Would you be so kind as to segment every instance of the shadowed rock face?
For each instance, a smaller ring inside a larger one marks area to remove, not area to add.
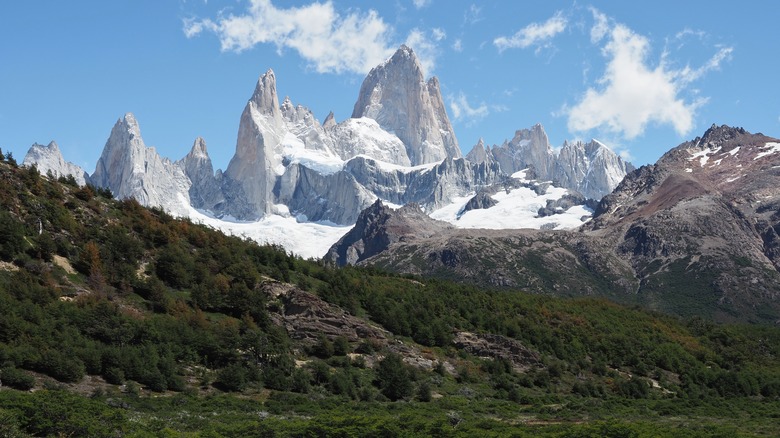
[[[382,204],[378,199],[373,205],[362,212],[358,218],[355,227],[343,237],[331,249],[324,258],[341,266],[358,263],[384,251],[388,249],[391,244],[411,238],[429,236],[453,228],[448,224],[434,220],[429,217],[415,204],[409,204],[396,211]]]
[[[461,154],[458,143],[446,113],[438,81],[435,77],[426,82],[420,65],[412,50],[406,46],[402,46],[386,63],[372,69],[362,84],[359,95],[352,114],[353,118],[366,117],[377,121],[383,129],[396,135],[405,145],[408,159],[412,166],[440,161],[446,158],[459,158]]]
[[[395,271],[462,279],[480,284],[519,287],[533,292],[572,296],[594,294],[683,316],[702,315],[723,321],[780,322],[780,144],[780,140],[725,126],[713,126],[704,135],[670,150],[655,164],[632,171],[615,190],[601,201],[593,219],[577,231],[485,230],[442,230],[424,237],[406,229],[400,238],[392,239],[389,227],[371,230],[372,235],[384,236],[388,249],[355,261]],[[358,232],[352,241],[362,241]]]

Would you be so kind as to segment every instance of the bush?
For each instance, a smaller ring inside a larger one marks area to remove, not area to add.
[[[240,364],[235,363],[229,365],[221,370],[214,385],[226,391],[241,391],[245,389],[248,383],[248,370]]]
[[[0,381],[2,385],[21,390],[28,390],[33,388],[35,384],[34,378],[26,372],[12,367],[5,367],[0,370]]]

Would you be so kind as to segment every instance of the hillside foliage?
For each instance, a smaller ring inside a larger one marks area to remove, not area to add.
[[[335,268],[317,261],[303,260],[278,247],[264,246],[144,207],[133,200],[113,200],[109,191],[42,175],[34,168],[19,168],[4,155],[0,175],[0,436],[336,436],[474,436],[538,436],[672,436],[693,419],[692,435],[768,434],[780,411],[780,331],[775,327],[720,325],[699,318],[682,320],[597,299],[560,299],[514,291],[498,291],[440,280],[397,276],[369,268]],[[401,344],[417,346],[432,363],[432,367],[412,366],[404,357],[365,340],[350,343],[345,337],[322,337],[311,345],[293,339],[269,314],[276,304],[260,288],[266,282],[290,283],[387,330]],[[519,371],[508,359],[477,357],[453,345],[455,332],[496,334],[517,341],[540,356],[540,363]]]

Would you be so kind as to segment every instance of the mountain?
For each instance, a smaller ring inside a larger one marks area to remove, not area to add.
[[[412,166],[441,161],[446,158],[459,158],[461,154],[454,132],[447,116],[438,80],[435,76],[426,82],[420,64],[415,54],[409,47],[402,45],[390,59],[371,70],[361,86],[360,92],[352,114],[352,118],[366,117],[376,120],[384,130],[395,134],[405,145],[408,159]]]
[[[433,235],[416,238],[413,230],[405,230],[403,239],[394,239],[387,249],[356,263],[374,265],[395,271],[454,278],[506,287],[521,287],[533,292],[563,295],[600,295],[628,303],[641,304],[653,309],[684,316],[701,315],[724,321],[742,321],[774,323],[780,320],[780,141],[760,134],[751,134],[740,128],[713,125],[704,135],[670,150],[657,163],[634,170],[612,192],[601,200],[592,219],[575,231],[545,231],[517,230],[485,231],[443,230]],[[343,242],[331,250],[331,254],[343,254],[346,250]],[[362,237],[353,235],[352,241],[360,241]]]
[[[96,186],[109,188],[118,199],[133,198],[145,206],[161,207],[178,215],[186,215],[189,210],[189,190],[192,184],[182,167],[159,155],[154,148],[146,147],[141,135],[139,125],[132,113],[127,113],[124,117],[118,120],[112,129],[101,156],[97,162],[95,171],[89,179]]]
[[[193,207],[211,211],[218,210],[225,201],[222,191],[221,183],[222,175],[221,171],[215,175],[211,159],[208,154],[205,140],[199,136],[195,141],[190,152],[181,160],[174,164],[183,169],[185,174],[191,183],[189,190],[189,201]]]
[[[89,175],[79,166],[73,163],[65,161],[56,142],[52,141],[46,147],[37,143],[33,144],[26,154],[22,164],[25,166],[30,166],[34,165],[44,174],[50,173],[56,178],[60,177],[73,176],[78,185],[83,186],[89,182]]]
[[[510,174],[531,167],[538,179],[551,181],[557,186],[577,191],[587,198],[598,200],[613,190],[633,167],[605,145],[595,140],[585,143],[579,142],[565,142],[557,154],[552,148],[543,127],[539,123],[531,128],[516,131],[513,138],[499,146],[486,147],[481,139],[467,155],[467,159],[476,162],[498,162],[505,173]]]
[[[225,171],[214,170],[203,138],[197,138],[188,154],[176,162],[160,156],[143,142],[138,121],[128,112],[112,129],[89,183],[110,189],[119,199],[133,197],[146,206],[161,207],[178,216],[186,216],[229,232],[288,246],[293,252],[321,257],[335,241],[341,227],[355,224],[361,212],[379,200],[393,207],[415,202],[427,214],[435,214],[456,226],[472,228],[569,228],[579,226],[592,212],[584,207],[586,197],[596,198],[609,191],[624,174],[627,164],[598,142],[567,145],[556,156],[541,125],[519,132],[501,147],[485,148],[482,142],[464,159],[443,104],[439,82],[435,77],[426,80],[415,54],[409,47],[401,46],[396,53],[369,73],[362,84],[351,118],[337,122],[332,111],[321,124],[310,110],[286,97],[280,103],[275,72],[270,69],[260,76],[239,120],[235,153]],[[313,248],[303,229],[312,223],[320,228],[318,234],[330,240]],[[38,161],[60,162],[31,151],[29,163]],[[266,232],[248,232],[240,222],[253,222]],[[477,205],[497,204],[486,218]],[[475,196],[481,197],[479,202],[468,202]]]

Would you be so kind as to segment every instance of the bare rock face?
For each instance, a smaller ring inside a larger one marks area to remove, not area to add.
[[[488,150],[485,145],[484,141],[481,137],[478,142],[466,156],[466,159],[471,162],[479,164],[489,162],[493,160],[493,156],[488,154]]]
[[[220,181],[215,176],[212,163],[207,151],[205,140],[199,136],[195,141],[191,150],[183,159],[176,163],[184,169],[185,174],[191,182],[189,193],[189,200],[193,207],[213,211],[218,209],[224,204],[225,200],[223,195]]]
[[[72,175],[79,186],[85,186],[89,181],[89,177],[86,171],[79,166],[73,163],[65,161],[56,142],[52,141],[46,146],[36,143],[31,146],[24,158],[22,165],[27,167],[35,165],[41,173],[45,175],[50,172],[56,178]]]
[[[246,105],[240,121],[235,155],[231,160],[225,173],[226,178],[234,181],[237,187],[235,191],[242,193],[247,204],[246,209],[242,207],[235,216],[243,218],[247,209],[257,219],[272,211],[272,191],[276,180],[274,153],[279,149],[286,130],[276,91],[276,79],[272,70],[268,70],[258,81],[253,95]],[[226,205],[227,212],[232,214],[231,205]]]
[[[440,161],[448,157],[459,158],[461,153],[451,125],[447,116],[438,81],[435,77],[426,82],[420,65],[414,52],[406,46],[402,46],[386,63],[372,69],[363,83],[351,118],[367,117],[376,120],[385,131],[395,134],[404,144],[409,161],[412,166]]]
[[[576,142],[565,142],[553,165],[550,178],[561,186],[576,190],[587,198],[598,200],[612,191],[633,168],[632,164],[624,162],[621,157],[596,140],[592,140],[588,143]]]
[[[531,128],[516,131],[511,141],[506,141],[501,145],[486,149],[483,143],[477,144],[466,157],[476,162],[498,162],[502,171],[508,175],[530,167],[539,179],[551,181],[557,186],[577,191],[587,198],[598,200],[613,190],[633,167],[603,144],[595,140],[586,143],[578,142],[565,142],[558,154],[551,147],[546,133],[541,125],[537,124]]]
[[[133,114],[127,113],[123,118],[118,120],[112,130],[93,174],[90,179],[96,186],[109,188],[118,199],[134,198],[144,205],[164,208],[170,212],[179,215],[187,215],[189,206],[188,195],[191,184],[182,167],[158,155],[155,149],[146,147],[140,133],[140,128]]]
[[[375,120],[365,117],[348,119],[332,127],[330,131],[333,141],[335,151],[344,161],[359,156],[364,156],[395,165],[409,167],[411,163],[405,146],[398,137],[384,130]]]

